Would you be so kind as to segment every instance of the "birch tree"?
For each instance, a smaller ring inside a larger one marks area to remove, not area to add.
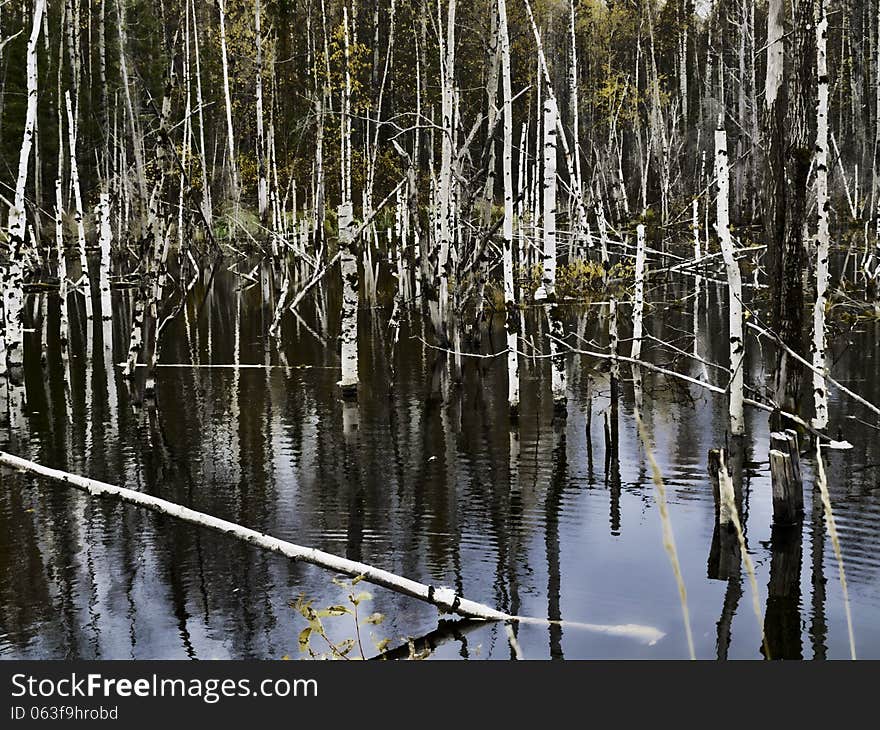
[[[506,0],[498,0],[497,9],[500,50],[503,104],[503,148],[502,153],[504,200],[504,218],[502,226],[503,248],[503,271],[508,357],[508,401],[511,414],[517,414],[519,407],[519,359],[517,351],[518,314],[514,289],[513,242],[514,211],[513,188],[513,121],[510,46],[506,4]]]
[[[741,435],[745,432],[743,407],[744,403],[743,398],[745,343],[743,335],[743,309],[741,272],[735,256],[734,246],[730,230],[729,213],[729,168],[726,133],[723,122],[720,116],[715,134],[715,175],[717,187],[716,210],[716,230],[718,234],[727,274],[728,286],[728,314],[730,362],[729,407],[730,433],[736,436]]]
[[[230,174],[231,196],[235,210],[237,210],[240,202],[240,190],[234,140],[234,135],[232,115],[232,102],[230,94],[226,25],[226,5],[225,0],[218,0],[223,78],[223,86],[226,118],[227,146],[228,162]]]
[[[86,247],[85,230],[83,216],[83,206],[76,154],[75,119],[70,92],[66,91],[65,96],[68,124],[71,186],[74,194],[74,219],[77,235],[77,247],[79,254],[81,274],[77,287],[81,289],[84,295],[86,314],[89,321],[92,317],[92,296]]]
[[[827,41],[828,19],[824,0],[818,0],[818,22],[816,26],[816,71],[818,83],[817,128],[815,151],[815,179],[818,226],[816,236],[816,297],[813,310],[813,340],[812,344],[813,386],[815,413],[812,426],[823,431],[828,425],[828,411],[827,388],[824,377],[826,353],[826,334],[825,315],[829,277],[829,211],[830,207],[828,191],[828,106],[829,84],[827,62]]]
[[[36,0],[33,14],[31,30],[27,45],[26,73],[27,77],[27,98],[26,115],[13,203],[9,211],[8,224],[9,246],[9,261],[1,276],[4,294],[5,348],[8,367],[14,374],[23,365],[23,332],[22,315],[24,302],[23,289],[23,254],[26,226],[25,196],[28,174],[37,118],[38,88],[38,43],[46,4],[45,0]]]
[[[261,221],[265,222],[267,214],[268,200],[268,189],[265,148],[264,129],[263,88],[262,80],[263,72],[263,55],[261,21],[261,9],[260,0],[255,0],[254,8],[256,57],[256,149],[258,184],[258,213]]]

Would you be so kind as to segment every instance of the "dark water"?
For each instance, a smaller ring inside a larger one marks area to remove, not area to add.
[[[48,465],[144,491],[285,539],[370,563],[422,582],[453,587],[465,596],[522,615],[596,624],[640,624],[665,634],[655,645],[572,626],[520,626],[516,634],[525,658],[682,658],[687,650],[678,591],[664,546],[650,467],[635,424],[628,368],[619,415],[619,459],[608,458],[604,423],[609,403],[607,374],[590,359],[571,356],[567,362],[568,419],[554,422],[547,360],[523,362],[522,415],[516,435],[508,427],[505,359],[466,359],[460,385],[451,379],[449,363],[417,338],[430,338],[418,316],[405,316],[390,376],[388,308],[361,312],[359,404],[345,406],[338,397],[338,291],[319,291],[284,321],[282,353],[267,347],[275,293],[267,269],[254,271],[255,286],[224,269],[211,278],[207,271],[164,336],[155,408],[136,407],[117,367],[127,349],[131,291],[114,290],[114,320],[86,323],[80,295],[71,295],[70,389],[66,395],[59,349],[57,297],[31,297],[24,408],[0,429],[0,448]],[[306,623],[288,604],[302,592],[319,607],[345,602],[346,593],[320,568],[294,564],[220,535],[118,503],[97,501],[43,480],[2,470],[0,488],[0,656],[7,658],[298,658],[297,635]],[[646,372],[643,417],[667,488],[670,514],[686,589],[696,653],[701,658],[762,658],[761,641],[745,573],[719,580],[712,566],[713,500],[706,470],[707,450],[724,445],[726,406],[721,396]],[[806,517],[801,532],[772,535],[767,413],[747,408],[748,437],[743,459],[744,519],[773,658],[843,658],[849,655],[843,596],[836,562],[813,487],[814,458],[804,457]],[[843,550],[858,656],[880,658],[880,440],[877,432],[846,416],[875,422],[866,410],[832,391],[831,422],[855,448],[825,452],[829,486]],[[363,607],[387,615],[386,623],[369,629],[376,639],[431,635],[437,658],[508,659],[513,653],[502,625],[439,625],[434,607],[372,588],[373,599]],[[879,325],[869,323],[833,341],[835,376],[874,402],[880,401]],[[686,280],[650,287],[647,332],[689,351],[693,300],[674,305],[693,283]],[[717,290],[711,289],[701,299],[699,354],[712,362],[726,363],[726,317]],[[606,346],[601,305],[570,312],[570,327]],[[483,331],[483,352],[505,349],[499,317]],[[749,338],[749,383],[763,378],[755,339]],[[355,636],[349,619],[328,619],[335,639]],[[674,356],[645,343],[648,358],[668,367]],[[673,366],[695,375],[699,371],[682,359]],[[46,343],[46,365],[39,367],[40,342]],[[236,369],[219,367],[238,362],[262,367]]]

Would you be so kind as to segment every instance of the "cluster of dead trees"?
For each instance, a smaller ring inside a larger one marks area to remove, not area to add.
[[[0,5],[1,151],[14,182],[0,192],[8,211],[2,260],[4,362],[15,377],[22,366],[25,289],[30,280],[57,280],[64,325],[69,297],[78,291],[89,319],[98,303],[102,318],[111,317],[111,283],[124,281],[137,287],[125,373],[157,361],[163,324],[180,309],[171,305],[211,255],[261,253],[274,261],[281,294],[270,332],[277,337],[282,316],[328,275],[342,277],[341,381],[343,394],[356,394],[358,310],[375,305],[383,260],[397,281],[389,324],[397,337],[402,308],[415,304],[429,315],[439,347],[452,353],[459,371],[496,283],[505,309],[510,409],[518,410],[518,361],[524,348],[522,306],[533,303],[544,312],[554,402],[565,407],[565,354],[572,349],[556,289],[559,264],[590,259],[600,263],[606,280],[615,261],[632,261],[633,363],[641,363],[645,267],[670,267],[670,249],[683,243],[698,261],[719,243],[730,295],[731,430],[742,429],[745,306],[738,257],[753,242],[767,247],[759,266],[770,292],[770,332],[779,342],[772,407],[797,416],[806,372],[812,373],[816,428],[827,425],[824,318],[831,279],[831,230],[840,231],[869,298],[880,292],[877,148],[880,102],[865,95],[880,71],[880,15],[874,5],[806,0],[714,3],[698,9],[686,1],[627,3],[488,0],[460,6],[456,0],[397,0],[313,2],[100,0],[91,6],[76,0],[7,1]],[[612,374],[618,378],[617,291],[609,288],[607,315]],[[525,285],[537,267],[541,279],[534,292]],[[877,132],[873,146],[866,142],[871,122]],[[812,328],[803,314],[812,303]]]

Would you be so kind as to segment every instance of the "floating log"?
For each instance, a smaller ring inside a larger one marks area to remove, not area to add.
[[[351,577],[361,577],[364,581],[425,602],[435,606],[443,612],[454,613],[467,618],[495,621],[509,621],[539,625],[556,624],[614,636],[633,638],[653,645],[666,635],[655,627],[632,624],[609,625],[567,621],[552,621],[541,618],[510,615],[480,603],[459,596],[450,588],[427,585],[393,574],[388,571],[312,548],[297,545],[237,524],[144,493],[61,471],[0,451],[0,465],[36,474],[98,497],[112,497],[202,527],[208,528],[293,560],[305,562]]]

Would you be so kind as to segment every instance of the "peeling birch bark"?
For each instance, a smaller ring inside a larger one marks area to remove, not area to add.
[[[555,297],[555,284],[557,257],[556,252],[557,162],[557,141],[556,122],[559,115],[555,99],[551,97],[544,102],[543,177],[543,203],[542,207],[543,219],[543,276],[541,285],[535,295],[535,300],[540,301]]]
[[[513,239],[514,216],[512,155],[513,137],[513,121],[510,46],[506,4],[506,0],[497,0],[498,26],[500,46],[503,104],[503,148],[502,152],[504,200],[504,218],[502,226],[503,250],[503,272],[506,318],[508,386],[508,404],[511,415],[517,416],[519,408],[519,359],[517,351],[517,337],[519,320],[514,289]]]
[[[341,378],[339,383],[344,399],[356,399],[359,379],[358,370],[358,267],[353,233],[354,227],[351,202],[341,204],[338,210],[339,232],[339,243],[341,258],[340,264],[343,292],[341,342]]]
[[[741,273],[735,255],[734,246],[730,231],[728,207],[729,195],[729,176],[727,140],[722,117],[715,133],[715,174],[717,187],[716,210],[716,229],[719,237],[727,274],[728,282],[729,342],[731,380],[729,386],[729,411],[730,427],[732,435],[742,435],[745,430],[743,410],[744,365],[745,345],[743,334],[743,309]]]
[[[227,133],[227,147],[231,186],[231,195],[235,210],[238,210],[240,192],[236,157],[235,156],[234,135],[232,115],[232,104],[230,94],[228,61],[226,23],[226,11],[225,0],[218,0],[223,80]]]
[[[217,531],[266,551],[352,577],[361,577],[366,582],[436,606],[441,612],[454,613],[465,617],[490,621],[509,621],[538,625],[554,624],[614,636],[634,639],[652,645],[666,635],[656,627],[634,624],[597,624],[569,621],[552,621],[540,618],[508,614],[460,596],[451,588],[423,584],[370,565],[340,557],[317,549],[298,545],[151,495],[50,468],[22,458],[0,451],[0,464],[35,474],[86,493],[91,497],[112,498],[201,527]]]
[[[199,34],[195,9],[195,0],[190,0],[193,35],[193,43],[195,66],[196,92],[196,101],[198,110],[199,128],[199,158],[202,186],[201,206],[203,211],[204,219],[210,223],[213,219],[211,192],[207,170],[205,141],[204,136],[205,125],[203,109],[204,105],[202,89]]]
[[[13,204],[9,211],[8,222],[10,260],[0,274],[4,295],[3,305],[5,326],[4,333],[7,366],[16,372],[23,364],[24,349],[22,316],[24,303],[23,282],[23,257],[26,225],[25,194],[32,147],[34,142],[37,118],[38,85],[37,48],[46,0],[36,0],[33,14],[32,27],[27,46],[26,74],[27,78],[27,107]]]
[[[267,167],[266,162],[264,128],[263,91],[262,77],[263,71],[263,62],[260,0],[255,0],[254,11],[255,24],[256,66],[256,148],[258,184],[258,213],[261,221],[265,222],[267,214],[268,197]]]
[[[95,210],[99,233],[99,244],[101,253],[99,286],[101,297],[101,315],[104,320],[112,320],[111,290],[110,286],[112,231],[111,225],[110,194],[102,191],[99,195],[99,202]]]
[[[76,154],[75,122],[70,94],[68,90],[65,95],[68,123],[69,147],[71,184],[74,195],[74,218],[77,234],[77,243],[80,261],[81,273],[78,285],[83,291],[85,302],[87,320],[92,320],[92,296],[86,248],[85,231],[83,217],[83,208],[81,190],[78,173],[78,166]]]
[[[631,350],[631,357],[635,360],[640,360],[643,334],[644,288],[646,257],[646,233],[644,224],[638,224],[637,229],[637,247],[635,269],[635,286],[633,304],[633,338]],[[632,368],[634,383],[634,389],[637,407],[641,407],[642,393],[642,379],[641,370],[637,365]]]
[[[815,415],[812,422],[816,429],[822,431],[828,426],[828,410],[827,387],[824,375],[826,356],[826,332],[825,313],[829,280],[829,214],[830,206],[828,190],[828,110],[829,84],[827,62],[827,38],[828,20],[824,0],[819,0],[819,21],[816,27],[817,58],[816,67],[818,82],[817,127],[815,161],[815,179],[818,222],[815,257],[816,263],[816,297],[813,310],[812,374]]]

